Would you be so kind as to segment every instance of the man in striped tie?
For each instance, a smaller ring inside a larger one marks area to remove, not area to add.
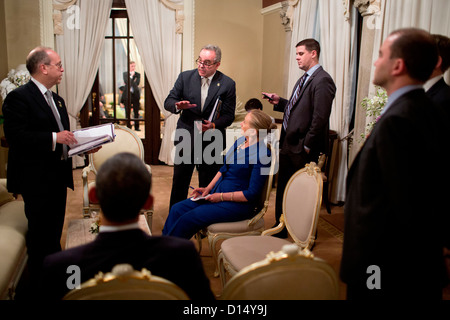
[[[336,89],[333,79],[322,67],[319,63],[320,51],[320,45],[315,39],[304,39],[296,45],[296,59],[300,69],[306,71],[294,87],[291,98],[287,100],[274,93],[267,93],[263,92],[263,96],[274,106],[274,110],[284,112],[280,141],[279,171],[276,198],[275,212],[277,225],[282,212],[282,202],[285,187],[292,175],[311,161],[317,162],[320,153],[327,153],[328,143],[329,119]],[[274,236],[286,238],[287,234],[286,229]]]

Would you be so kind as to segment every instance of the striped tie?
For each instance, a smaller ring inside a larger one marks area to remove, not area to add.
[[[290,100],[286,110],[283,122],[283,127],[286,132],[286,130],[287,126],[291,110],[293,106],[297,103],[299,96],[301,90],[303,85],[305,82],[308,75],[309,74],[305,73],[300,80],[298,85],[293,95]]]

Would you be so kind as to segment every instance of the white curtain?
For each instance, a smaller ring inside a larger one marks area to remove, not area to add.
[[[158,106],[165,119],[163,138],[159,156],[159,160],[172,166],[173,162],[171,155],[173,148],[172,134],[175,130],[179,116],[167,112],[164,108],[164,101],[175,82],[181,70],[182,38],[181,34],[177,33],[176,11],[169,8],[159,0],[126,0],[126,4],[135,40],[143,61],[145,73],[146,73],[153,93]],[[174,1],[178,4],[182,4],[182,1]]]
[[[61,83],[58,87],[59,94],[65,99],[69,114],[71,129],[73,130],[77,128],[78,114],[82,108],[91,90],[97,72],[105,34],[112,4],[112,0],[78,0],[76,3],[76,10],[62,11],[62,19],[63,35],[56,35],[56,50],[60,56],[65,70],[63,78]],[[75,156],[74,161],[74,167],[80,166],[84,166],[84,159]]]
[[[341,2],[331,0],[319,1],[320,33],[322,64],[325,70],[331,75],[335,82],[337,90],[330,118],[330,129],[336,131],[340,140],[348,134],[349,114],[353,81],[353,75],[352,71],[356,56],[354,53],[355,48],[352,46],[356,44],[352,40],[352,21],[351,17],[346,15],[347,9]],[[335,171],[330,173],[332,183],[331,188],[330,201],[336,203],[341,201],[345,201],[345,185],[347,173],[347,140],[341,140],[333,151],[332,163]]]

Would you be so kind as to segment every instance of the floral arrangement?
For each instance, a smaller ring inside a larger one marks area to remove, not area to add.
[[[7,78],[4,79],[0,84],[1,95],[3,100],[4,100],[9,93],[15,89],[25,84],[29,81],[31,77],[28,71],[21,66],[20,66],[16,69],[12,69],[8,74]]]
[[[97,212],[93,212],[92,214],[92,218],[96,219],[95,220],[91,225],[89,231],[92,234],[98,234],[101,222],[100,216]]]
[[[369,135],[377,121],[379,120],[381,113],[386,104],[388,96],[386,92],[383,88],[376,86],[376,91],[375,95],[369,98],[369,97],[364,98],[362,102],[361,101],[361,105],[366,111],[366,117],[372,118],[373,120],[366,124],[365,132],[361,134],[361,138],[364,139]]]

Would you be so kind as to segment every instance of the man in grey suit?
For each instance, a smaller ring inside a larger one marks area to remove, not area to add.
[[[43,274],[40,289],[42,299],[60,299],[69,291],[68,284],[68,279],[72,274],[67,270],[71,266],[77,266],[80,271],[79,283],[83,283],[101,272],[105,273],[110,272],[115,265],[126,263],[132,265],[135,270],[147,269],[154,275],[159,276],[171,281],[184,290],[192,300],[214,300],[214,296],[210,288],[209,281],[205,274],[201,259],[192,241],[173,237],[150,236],[139,228],[138,221],[141,208],[150,208],[153,203],[153,197],[150,193],[151,187],[151,176],[144,164],[138,157],[130,153],[120,153],[109,159],[104,163],[97,174],[95,188],[90,190],[89,197],[96,199],[100,203],[101,211],[101,218],[100,231],[94,241],[84,245],[68,249],[48,256],[44,261]]]
[[[423,88],[438,60],[438,54],[433,38],[424,30],[410,28],[397,30],[389,35],[380,48],[373,83],[386,89],[389,98],[380,118],[355,159],[348,173],[345,209],[345,230],[340,274],[342,279],[347,285],[347,299],[380,299],[387,300],[410,299],[421,301],[425,299],[441,299],[444,279],[443,247],[449,244],[448,221],[448,208],[444,199],[449,195],[448,170],[436,172],[427,168],[427,161],[448,150],[445,117],[441,109],[428,98]]]
[[[329,119],[336,89],[333,79],[319,64],[320,50],[320,45],[315,39],[304,39],[296,45],[296,59],[300,69],[305,71],[304,75],[300,78],[294,87],[290,100],[282,98],[276,94],[263,92],[263,96],[274,105],[274,110],[284,112],[283,122],[280,139],[279,171],[276,196],[275,214],[277,225],[282,213],[282,204],[284,191],[288,181],[295,172],[303,168],[305,164],[311,161],[317,162],[320,153],[327,153],[328,147],[329,125]],[[287,238],[286,229],[274,236]]]
[[[221,61],[221,50],[218,46],[208,45],[201,49],[199,56],[196,61],[198,68],[188,71],[182,72],[179,76],[165,101],[164,107],[168,111],[175,114],[180,114],[175,138],[176,154],[175,152],[173,181],[170,202],[170,207],[174,204],[187,198],[190,183],[195,165],[199,175],[199,187],[206,187],[214,177],[222,165],[222,158],[220,154],[225,149],[225,129],[234,122],[236,101],[236,85],[232,79],[218,71]],[[219,101],[220,107],[220,114],[209,122],[209,120],[215,106]],[[211,130],[215,130],[211,143],[206,137]]]

